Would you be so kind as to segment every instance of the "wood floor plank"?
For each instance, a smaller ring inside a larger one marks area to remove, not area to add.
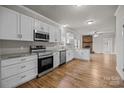
[[[57,68],[51,72],[37,79],[32,80],[18,87],[19,88],[113,88],[111,87],[115,88],[124,87],[124,83],[121,79],[119,75],[116,70],[116,59],[115,55],[111,55],[97,54],[93,54],[90,61],[89,62],[76,59],[66,64],[62,65],[62,66]]]

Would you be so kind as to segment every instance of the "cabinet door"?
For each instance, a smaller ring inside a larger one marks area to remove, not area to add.
[[[43,32],[48,32],[48,25],[44,23],[43,22],[36,19],[35,18],[34,28]]]
[[[18,40],[21,38],[18,37],[20,33],[19,32],[19,14],[18,13],[8,9],[0,6],[0,39],[14,40]]]
[[[60,62],[60,58],[59,54],[60,56],[59,52],[55,52],[54,55],[54,68],[58,66],[59,66]]]
[[[49,25],[47,24],[45,24],[45,32],[49,33]]]
[[[36,30],[40,30],[41,29],[40,26],[41,25],[39,20],[35,19],[34,27]]]
[[[59,31],[62,31],[58,28],[56,28],[55,31],[55,42],[60,42],[61,40],[61,32]]]
[[[29,41],[33,41],[33,21],[34,23],[33,18],[23,15],[21,15],[20,20],[21,24],[21,28],[20,26],[22,36],[21,40]]]
[[[42,32],[46,32],[46,24],[42,22],[40,22],[40,29]]]
[[[50,26],[49,30],[50,38],[50,42],[55,42],[55,28],[52,26]]]
[[[61,28],[61,42],[65,47],[67,39],[65,38],[67,38],[66,35],[66,30],[63,28]]]
[[[70,52],[68,51],[66,51],[66,62],[69,62],[70,60]]]
[[[71,58],[70,57],[71,61],[74,57],[74,53],[72,49],[70,52]]]

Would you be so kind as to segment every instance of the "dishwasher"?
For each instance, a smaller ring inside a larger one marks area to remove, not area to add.
[[[60,65],[67,63],[66,62],[66,50],[61,50],[60,53]]]

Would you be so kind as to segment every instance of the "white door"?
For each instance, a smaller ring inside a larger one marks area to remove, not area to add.
[[[112,52],[112,47],[113,49],[112,44],[112,38],[104,38],[103,41],[103,53],[107,54],[111,54]]]
[[[21,15],[21,20],[20,18],[21,24],[21,28],[20,26],[22,36],[21,40],[29,41],[33,41],[33,18],[23,15]]]
[[[20,40],[19,33],[20,35],[19,30],[19,14],[16,12],[8,9],[0,6],[0,39],[15,40]]]

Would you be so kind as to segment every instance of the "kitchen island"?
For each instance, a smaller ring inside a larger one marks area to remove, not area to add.
[[[74,54],[75,58],[83,60],[90,61],[90,49],[88,48],[83,48],[81,49],[75,49],[75,53]]]

